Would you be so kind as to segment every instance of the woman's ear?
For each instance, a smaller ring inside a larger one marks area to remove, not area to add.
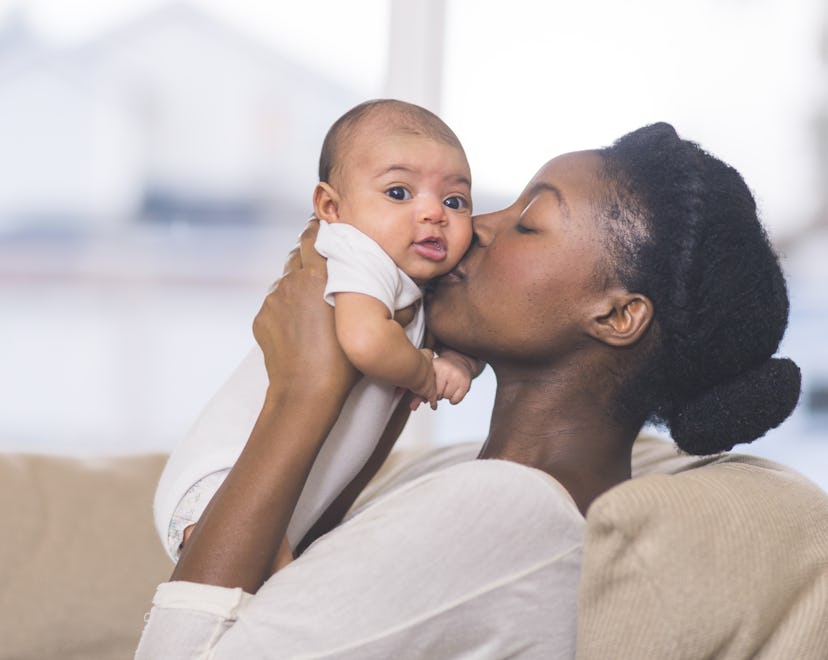
[[[592,318],[591,333],[595,338],[611,346],[619,347],[630,346],[636,343],[642,336],[648,327],[653,317],[653,305],[649,298],[642,294],[630,293],[625,290],[618,290],[609,294],[602,302]]]
[[[313,199],[314,212],[317,218],[329,222],[335,222],[339,221],[339,210],[340,200],[339,195],[335,189],[326,182],[319,182],[314,190]]]

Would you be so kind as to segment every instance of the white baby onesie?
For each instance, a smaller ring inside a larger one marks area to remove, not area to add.
[[[208,404],[188,434],[172,453],[163,472],[155,495],[154,510],[157,530],[171,557],[175,559],[183,528],[197,520],[242,450],[261,408],[268,382],[261,350],[255,347]],[[367,462],[400,398],[394,386],[364,378],[353,389],[313,466],[288,527],[288,540],[294,549],[320,516]],[[350,225],[321,222],[315,248],[328,259],[328,282],[325,292],[326,300],[332,304],[334,293],[348,291],[369,294],[382,301],[392,313],[421,299],[421,290],[374,241]],[[404,329],[413,346],[421,347],[424,338],[425,322],[422,305],[418,305],[415,317]]]

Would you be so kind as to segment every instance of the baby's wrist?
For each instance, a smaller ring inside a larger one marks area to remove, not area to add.
[[[422,347],[419,351],[421,357],[415,378],[409,389],[421,395],[426,394],[431,385],[434,381],[434,371],[433,360],[435,356],[434,352],[430,349]]]
[[[440,355],[435,355],[435,357],[445,360],[460,369],[462,369],[472,380],[480,371],[477,361],[465,355],[452,351],[447,351]]]

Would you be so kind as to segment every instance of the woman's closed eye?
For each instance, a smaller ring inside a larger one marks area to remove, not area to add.
[[[394,186],[386,190],[385,194],[389,197],[397,201],[404,201],[408,200],[412,198],[411,192],[402,186]]]

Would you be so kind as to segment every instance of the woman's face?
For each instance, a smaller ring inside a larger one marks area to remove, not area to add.
[[[442,343],[491,362],[502,358],[533,362],[550,361],[571,354],[578,342],[592,341],[584,330],[586,321],[608,284],[602,267],[603,243],[595,208],[603,184],[599,176],[602,161],[598,153],[586,151],[566,154],[550,161],[537,173],[517,200],[507,209],[474,218],[475,241],[456,269],[437,281],[428,301],[428,326]]]

